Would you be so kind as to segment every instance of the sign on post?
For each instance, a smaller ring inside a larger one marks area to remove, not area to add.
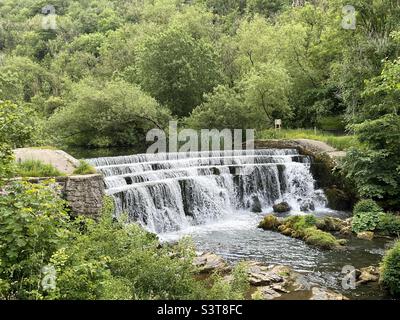
[[[275,119],[275,130],[281,130],[282,124],[282,120],[280,119]]]

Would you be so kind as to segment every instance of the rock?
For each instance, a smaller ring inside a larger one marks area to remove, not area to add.
[[[328,289],[319,287],[313,287],[311,290],[311,295],[310,300],[349,300],[341,294],[339,293],[337,293]]]
[[[254,195],[252,196],[251,207],[251,212],[258,213],[262,212],[262,208],[261,203],[258,197]]]
[[[258,226],[258,227],[263,229],[266,230],[275,230],[280,226],[280,222],[277,217],[273,216],[275,215],[270,214],[270,215],[265,216]]]
[[[215,254],[209,252],[205,253],[200,252],[197,257],[194,258],[193,263],[195,266],[199,268],[199,272],[202,273],[210,273],[216,270],[223,271],[227,270],[229,268],[228,267],[225,261],[219,256]]]
[[[350,209],[351,205],[351,200],[347,193],[346,193],[342,190],[338,189],[335,185],[330,188],[326,188],[324,189],[326,197],[328,201],[328,207],[335,210],[346,210]]]
[[[282,296],[282,293],[279,292],[268,286],[264,286],[262,287],[258,287],[256,293],[252,295],[255,296],[259,297],[264,300],[272,300],[278,298]]]
[[[282,282],[284,281],[283,277],[279,275],[276,271],[258,262],[250,261],[247,266],[247,270],[249,277],[249,283],[254,286],[264,286],[269,284]]]
[[[309,200],[305,200],[301,202],[300,206],[300,210],[304,212],[310,212],[315,210],[315,206],[313,202],[314,201],[312,201],[308,199]]]
[[[357,238],[365,240],[372,240],[374,236],[374,233],[370,231],[367,231],[363,232],[357,233]]]
[[[348,225],[345,221],[338,218],[330,217],[325,217],[323,218],[318,220],[316,225],[318,229],[325,231],[332,232],[336,232],[341,230],[346,227],[348,227]]]
[[[352,230],[351,226],[345,226],[347,227],[343,227],[339,232],[341,235],[350,236],[352,234]]]
[[[375,282],[379,281],[380,274],[378,268],[373,266],[369,266],[369,267],[362,268],[361,267],[359,276],[356,278],[358,279],[357,284],[361,284],[371,282]]]
[[[287,202],[283,202],[273,205],[273,211],[277,213],[282,213],[287,212],[291,210],[291,208]]]

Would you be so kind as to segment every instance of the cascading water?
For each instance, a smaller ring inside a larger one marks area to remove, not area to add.
[[[349,291],[344,292],[341,283],[343,266],[352,263],[357,268],[377,264],[382,258],[384,244],[357,239],[351,240],[346,251],[329,251],[319,250],[306,244],[301,240],[285,236],[277,232],[261,230],[257,226],[265,214],[272,211],[271,205],[284,201],[288,202],[292,209],[291,214],[301,214],[308,211],[319,217],[327,215],[345,218],[348,214],[327,209],[323,191],[314,189],[315,182],[310,171],[311,162],[309,157],[300,155],[295,149],[267,149],[261,150],[156,154],[145,154],[129,156],[89,159],[88,161],[103,173],[106,192],[114,198],[116,206],[116,216],[126,212],[131,220],[139,222],[147,229],[158,234],[161,241],[174,241],[189,233],[197,250],[214,252],[233,263],[243,260],[257,260],[267,264],[278,264],[287,265],[304,274],[310,282],[342,292],[348,297]],[[366,290],[356,289],[353,297],[358,298],[363,296],[380,295]]]
[[[300,211],[311,204],[311,207],[324,207],[326,202],[322,191],[315,190],[313,177],[310,172],[310,158],[299,154],[296,149],[266,149],[260,150],[221,151],[159,154],[145,154],[129,156],[89,159],[89,162],[103,174],[107,194],[113,196],[116,206],[116,215],[126,212],[131,220],[139,222],[149,230],[160,234],[184,229],[194,225],[203,225],[223,219],[243,210],[249,211],[258,207],[267,212],[274,203],[285,201],[289,203],[293,211]]]

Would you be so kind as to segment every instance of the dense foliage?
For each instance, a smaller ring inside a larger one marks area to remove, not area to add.
[[[387,251],[382,262],[381,267],[381,273],[380,280],[384,287],[388,289],[390,293],[396,295],[400,295],[400,241],[397,241],[393,248]]]
[[[195,279],[196,269],[191,262],[194,256],[193,246],[185,240],[174,246],[160,246],[156,237],[135,224],[124,224],[123,220],[117,222],[112,219],[113,203],[110,199],[106,200],[101,219],[97,222],[87,218],[71,220],[65,209],[65,202],[60,199],[54,186],[25,183],[13,183],[4,190],[0,202],[0,299],[203,299],[207,298],[220,299],[242,299],[248,287],[247,273],[241,264],[233,271],[233,280],[228,283],[215,273],[210,283]],[[48,283],[46,277],[49,269],[54,271],[54,278]],[[54,287],[47,287],[52,280]]]
[[[34,143],[57,143],[96,146],[141,145],[149,128],[164,128],[170,118],[180,118],[188,126],[195,128],[269,128],[275,118],[282,118],[285,127],[317,127],[333,130],[343,130],[344,124],[361,123],[365,120],[397,113],[399,32],[398,28],[399,6],[392,0],[388,6],[381,1],[352,1],[357,13],[355,30],[342,27],[344,0],[306,1],[304,5],[292,6],[292,0],[266,0],[226,1],[198,0],[189,2],[181,0],[129,1],[106,0],[70,1],[53,1],[54,10],[44,9],[46,3],[41,0],[2,0],[0,6],[0,99],[9,100],[30,112],[30,119],[35,122]]]
[[[382,210],[374,201],[369,199],[370,200],[362,200],[358,202],[355,206],[353,211],[352,228],[353,232],[374,231],[379,224],[382,214],[383,216]]]

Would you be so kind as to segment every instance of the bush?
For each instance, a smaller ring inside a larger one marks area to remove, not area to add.
[[[382,212],[382,210],[376,202],[370,199],[365,199],[367,200],[360,200],[355,206],[353,212],[355,214],[363,212],[371,212],[378,213]]]
[[[400,295],[400,241],[397,241],[394,247],[388,251],[386,253],[381,264],[381,271],[380,280],[383,285],[391,294],[396,295]]]
[[[66,175],[60,172],[60,171],[50,164],[46,164],[39,160],[27,160],[17,164],[17,175],[21,176],[22,177],[52,177],[63,176]]]
[[[52,255],[60,246],[67,245],[71,232],[68,215],[65,210],[65,202],[61,200],[56,191],[48,185],[55,181],[50,181],[43,184],[32,184],[25,182],[17,182],[7,185],[4,193],[0,198],[0,299],[35,299],[41,296],[41,290],[42,268],[48,264]]]
[[[387,213],[389,214],[384,214],[380,216],[380,220],[377,227],[377,230],[382,233],[386,235],[399,237],[400,235],[400,217]]]
[[[381,218],[384,214],[382,213],[382,209],[377,205],[375,201],[371,200],[360,200],[355,206],[353,212],[352,226],[352,230],[357,233],[367,231],[374,231],[377,227],[379,223]]]
[[[94,174],[96,173],[96,169],[84,160],[80,160],[79,162],[79,166],[74,170],[73,174],[81,175],[90,174]]]

